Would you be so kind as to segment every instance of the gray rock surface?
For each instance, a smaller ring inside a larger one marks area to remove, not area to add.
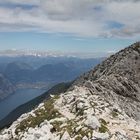
[[[84,86],[88,87],[89,88],[91,92],[96,92],[100,93],[100,97],[101,96],[111,103],[117,103],[129,116],[134,118],[140,120],[140,42],[138,42],[123,50],[122,50],[114,55],[113,55],[97,66],[92,70],[87,73],[86,73],[77,79],[76,80],[73,85]]]

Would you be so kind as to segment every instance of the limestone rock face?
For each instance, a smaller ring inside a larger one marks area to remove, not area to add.
[[[85,123],[86,125],[94,129],[96,129],[100,127],[101,127],[101,126],[98,120],[95,116],[91,115],[90,115],[86,117],[88,118],[87,119]]]
[[[76,85],[85,86],[89,88],[92,93],[96,92],[100,93],[100,97],[101,96],[111,103],[117,103],[129,116],[134,118],[140,120],[140,42],[137,42],[129,47],[113,55],[106,60],[102,63],[97,66],[92,70],[78,78],[73,85]]]

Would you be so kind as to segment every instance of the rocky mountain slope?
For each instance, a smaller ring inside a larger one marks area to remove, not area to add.
[[[15,91],[15,87],[11,84],[9,80],[5,78],[3,74],[0,73],[0,100],[4,99],[5,98],[11,94]]]
[[[57,140],[140,140],[140,43],[138,42],[123,50],[117,53],[109,58],[89,72],[76,79],[73,84],[66,92],[59,95],[52,95],[50,99],[43,102],[36,108],[30,112],[26,114],[24,114],[8,128],[1,131],[0,138],[2,140]]]
[[[105,61],[99,65],[93,70],[83,75],[75,81],[74,85],[84,86],[88,87],[93,93],[96,90],[101,93],[100,96],[101,96],[112,103],[117,102],[120,106],[129,116],[134,118],[140,120],[140,43],[138,42],[112,56]]]

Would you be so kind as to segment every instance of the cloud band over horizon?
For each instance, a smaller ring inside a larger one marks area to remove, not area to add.
[[[139,37],[140,33],[140,14],[139,10],[140,6],[140,0],[29,0],[31,1],[25,0],[0,0],[0,32],[35,32],[39,33],[62,34],[68,34],[76,37],[107,38],[134,38]]]

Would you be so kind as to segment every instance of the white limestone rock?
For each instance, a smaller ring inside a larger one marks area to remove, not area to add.
[[[93,135],[93,136],[92,140],[109,140],[109,134],[107,132],[105,133],[94,132]]]
[[[61,139],[62,140],[71,140],[69,133],[66,131],[65,131]]]
[[[101,125],[97,118],[94,116],[90,114],[90,115],[87,116],[87,120],[85,121],[85,125],[86,125],[94,129],[96,129],[100,127],[101,127]]]

